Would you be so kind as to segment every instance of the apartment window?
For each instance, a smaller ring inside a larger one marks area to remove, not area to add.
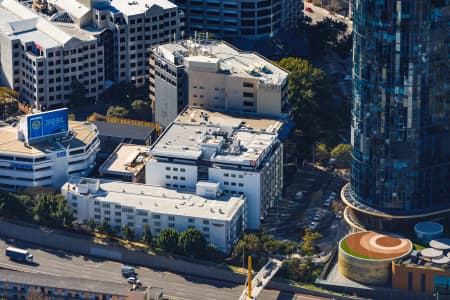
[[[236,177],[236,174],[231,174],[231,177],[234,178]]]
[[[184,168],[180,168],[180,172],[185,172],[186,170]]]
[[[152,215],[152,219],[158,219],[159,220],[160,219],[160,215],[154,214]]]
[[[175,180],[178,180],[178,176],[173,176],[174,181]]]
[[[229,174],[228,173],[224,173],[224,177],[229,177]]]
[[[239,188],[240,187],[243,187],[244,186],[243,183],[238,183]]]
[[[183,181],[187,179],[184,177],[180,177],[180,180],[184,180]]]
[[[94,208],[94,212],[99,212],[102,210],[99,208]]]
[[[254,94],[250,92],[243,92],[243,97],[252,98],[254,97]]]
[[[254,102],[250,101],[243,101],[243,106],[254,106]]]
[[[175,227],[174,223],[168,223],[168,227],[170,228],[174,228]]]
[[[165,179],[171,179],[171,176],[169,175],[164,176],[167,178]]]
[[[115,212],[115,216],[121,216],[121,212],[119,211],[120,212]]]
[[[229,182],[228,181],[224,181],[224,185],[229,185]]]
[[[105,214],[109,215],[110,213],[110,211],[109,210],[105,210],[104,213]]]
[[[239,178],[241,178],[242,180],[243,176],[244,175],[239,174],[238,177]]]
[[[254,84],[249,82],[244,82],[243,85],[245,87],[253,88],[254,86]]]
[[[178,168],[173,168],[173,171],[178,171]]]
[[[206,225],[210,224],[209,223],[209,220],[203,220],[203,224]]]
[[[166,170],[170,171],[172,169],[169,167],[165,167],[165,171]]]
[[[162,224],[158,221],[154,222],[154,224],[155,227],[160,227],[161,225]]]
[[[188,221],[189,223],[193,223],[196,221],[192,218],[189,218]]]
[[[174,221],[175,219],[175,217],[173,216],[169,216],[168,219],[170,221]]]

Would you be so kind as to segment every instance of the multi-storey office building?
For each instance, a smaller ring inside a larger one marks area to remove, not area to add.
[[[185,191],[177,191],[157,186],[76,177],[72,177],[62,188],[62,193],[67,199],[79,221],[85,223],[92,219],[99,223],[106,220],[111,226],[119,229],[126,224],[135,229],[138,236],[142,236],[144,224],[149,224],[153,235],[158,236],[163,228],[173,228],[180,232],[190,228],[196,228],[202,232],[207,241],[221,251],[229,252],[240,237],[242,233],[246,228],[246,202],[244,196],[234,196],[226,195],[216,198],[220,191],[218,183],[198,182],[196,194]]]
[[[171,2],[166,0],[159,0],[151,2],[140,0],[129,1],[117,0],[110,1],[96,1],[92,3],[93,26],[99,30],[107,31],[112,33],[113,39],[104,39],[111,51],[110,56],[113,69],[111,80],[118,82],[124,81],[133,83],[136,86],[142,86],[148,82],[149,74],[148,70],[149,56],[149,49],[155,45],[168,42],[174,39],[179,39],[183,29],[184,23],[184,14],[179,11],[178,7]]]
[[[45,137],[39,141],[29,144],[24,138],[24,132],[22,124],[15,126],[5,126],[0,128],[0,190],[16,191],[28,187],[37,187],[48,186],[60,188],[67,180],[71,175],[87,176],[95,165],[96,154],[99,149],[99,141],[97,137],[98,134],[95,126],[89,123],[83,122],[69,121],[67,132],[54,136]]]
[[[20,100],[35,108],[42,110],[67,104],[72,90],[72,82],[77,79],[87,91],[86,97],[93,101],[98,99],[106,86],[110,86],[112,82],[130,82],[136,86],[147,84],[149,76],[148,69],[149,53],[148,49],[154,45],[168,42],[172,39],[179,37],[183,26],[183,15],[173,3],[163,0],[150,4],[142,0],[137,1],[92,1],[60,0],[52,2],[54,9],[49,9],[49,4],[32,5],[38,10],[34,11],[14,0],[3,0],[0,4],[0,17],[1,60],[2,70],[1,79],[2,83],[20,92]]]
[[[219,182],[224,194],[237,195],[243,195],[247,198],[248,216],[248,227],[252,229],[258,229],[261,221],[267,214],[269,209],[276,205],[281,196],[283,184],[283,148],[277,137],[284,125],[284,121],[241,115],[232,115],[189,107],[184,110],[151,147],[153,158],[147,161],[146,170],[146,183],[164,186],[177,189],[195,189],[198,181]]]
[[[98,45],[96,38],[88,34],[71,35],[15,0],[2,0],[0,4],[0,38],[1,82],[19,92],[20,100],[35,108],[42,110],[68,103],[68,97],[72,92],[71,84],[75,80],[80,81],[86,89],[86,98],[97,99],[99,94],[103,90],[104,74],[103,46]]]
[[[186,13],[186,29],[189,34],[193,36],[196,31],[201,32],[208,32],[213,34],[222,38],[242,38],[254,39],[270,37],[274,35],[281,29],[290,30],[296,25],[302,13],[303,4],[302,1],[288,0],[274,0],[256,1],[252,0],[232,1],[206,0],[176,0],[175,3]]]
[[[351,183],[342,189],[342,198],[348,205],[346,219],[356,229],[368,228],[400,230],[402,225],[407,225],[420,219],[445,219],[442,214],[450,212],[450,112],[449,27],[450,5],[448,1],[372,1],[353,1],[354,38],[353,91],[351,138],[353,153]]]
[[[165,127],[169,125],[186,104],[212,109],[258,113],[270,115],[278,115],[289,112],[290,108],[288,101],[288,73],[257,53],[241,51],[224,42],[214,41],[184,40],[184,41],[165,44],[153,48],[150,60],[150,97],[152,101],[155,121]]]

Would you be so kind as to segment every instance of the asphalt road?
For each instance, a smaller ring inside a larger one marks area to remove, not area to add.
[[[34,245],[9,239],[0,238],[0,267],[8,268],[26,272],[41,273],[57,276],[80,278],[118,283],[125,283],[126,279],[121,276],[121,263],[105,260],[92,258],[71,254],[61,250],[48,249],[39,247],[39,248]],[[244,287],[240,285],[201,278],[185,275],[178,275],[173,273],[162,271],[157,271],[141,267],[136,267],[136,271],[140,280],[144,286],[150,286],[163,288],[165,296],[183,300],[227,300],[238,299]],[[4,249],[11,245],[27,249],[33,254],[36,265],[33,266],[10,261],[4,254]],[[327,299],[323,298],[305,295],[280,293],[279,291],[265,290],[257,300],[294,300]]]

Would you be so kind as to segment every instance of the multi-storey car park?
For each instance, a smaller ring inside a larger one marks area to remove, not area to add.
[[[223,1],[217,0],[175,0],[174,2],[186,13],[186,29],[189,34],[193,36],[196,31],[201,32],[208,32],[213,34],[222,38],[238,38],[257,39],[271,37],[277,33],[280,29],[289,30],[293,28],[297,24],[302,12],[303,5],[302,1],[288,0],[249,0],[231,1],[227,0]]]
[[[195,193],[185,190],[172,190],[164,187],[132,183],[76,177],[72,177],[61,189],[79,222],[86,223],[91,219],[98,223],[105,221],[115,228],[119,229],[126,224],[135,230],[138,237],[143,234],[144,225],[148,224],[153,235],[158,236],[163,228],[173,228],[180,232],[190,228],[195,228],[202,232],[208,243],[213,245],[220,251],[229,252],[240,237],[247,224],[246,211],[246,202],[244,196],[220,195],[219,183],[198,182]]]
[[[155,121],[165,127],[169,125],[186,104],[212,109],[258,113],[270,115],[279,115],[290,112],[291,107],[288,102],[288,73],[257,53],[242,51],[223,41],[205,40],[196,40],[187,40],[159,45],[152,49],[150,60],[150,99],[152,100],[154,117]]]
[[[23,122],[27,121],[23,118],[20,123],[14,126],[7,125],[0,128],[0,190],[16,191],[28,187],[35,187],[50,186],[56,188],[60,188],[67,180],[71,175],[86,176],[95,165],[96,154],[99,148],[98,134],[95,126],[90,123],[84,122],[69,121],[67,131],[56,135],[45,137],[35,142],[28,142],[26,136]]]
[[[125,1],[89,1],[63,0],[44,2],[35,0],[31,8],[15,0],[2,0],[0,4],[1,82],[20,93],[20,100],[33,107],[42,110],[67,104],[72,90],[72,82],[77,80],[85,87],[87,99],[94,101],[113,83],[129,82],[136,86],[145,85],[149,77],[148,68],[149,54],[148,49],[156,44],[168,42],[172,39],[179,37],[183,27],[183,15],[174,4],[166,0],[160,0],[150,3],[143,0]]]
[[[281,196],[283,184],[283,147],[278,138],[283,129],[285,124],[284,120],[256,117],[247,115],[229,114],[192,107],[187,107],[164,132],[151,147],[152,158],[146,162],[146,183],[164,186],[176,189],[195,189],[197,181],[207,181],[220,183],[221,190],[226,194],[235,195],[243,195],[247,198],[248,216],[248,227],[252,229],[258,229],[268,210],[276,205]]]

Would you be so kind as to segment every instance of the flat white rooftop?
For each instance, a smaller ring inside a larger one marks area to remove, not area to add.
[[[110,6],[115,8],[126,16],[131,16],[140,14],[144,14],[146,12],[151,8],[155,6],[165,9],[176,8],[177,6],[171,2],[167,0],[112,0]]]
[[[196,195],[187,191],[177,191],[158,186],[105,180],[75,177],[71,177],[67,183],[62,187],[75,194],[78,186],[97,181],[100,183],[98,191],[89,193],[93,196],[92,201],[96,200],[120,204],[120,205],[149,211],[156,213],[209,219],[221,221],[231,221],[234,216],[244,204],[244,198],[226,195],[215,199],[210,199]]]
[[[232,76],[255,78],[264,83],[279,84],[283,82],[289,74],[284,70],[273,64],[266,58],[254,52],[248,52],[242,51],[222,41],[195,42],[192,40],[185,40],[175,43],[170,43],[157,46],[156,49],[159,54],[173,63],[175,63],[174,53],[179,57],[183,57],[185,61],[192,62],[217,63],[219,67],[218,71],[223,72]]]
[[[99,168],[100,173],[108,173],[120,175],[125,174],[135,175],[140,172],[145,165],[146,160],[149,155],[149,147],[144,146],[140,145],[130,144],[120,144],[115,150]]]
[[[194,107],[187,107],[163,133],[150,150],[153,155],[196,160],[200,158],[211,161],[252,166],[257,166],[257,162],[262,160],[269,149],[277,139],[277,135],[283,125],[282,121],[229,113],[216,112]]]
[[[69,121],[69,132],[73,132],[73,138],[66,141],[62,141],[56,142],[54,138],[46,141],[30,145],[25,145],[24,141],[18,139],[18,133],[20,129],[19,125],[14,126],[16,127],[8,126],[0,127],[0,155],[21,156],[41,156],[56,151],[66,149],[72,149],[85,146],[91,143],[97,134],[96,127],[92,124],[87,122]]]
[[[12,39],[16,38],[20,38],[23,42],[34,41],[41,46],[45,48],[49,48],[64,45],[73,39],[73,37],[59,28],[54,24],[17,1],[13,0],[0,0],[0,30]]]

